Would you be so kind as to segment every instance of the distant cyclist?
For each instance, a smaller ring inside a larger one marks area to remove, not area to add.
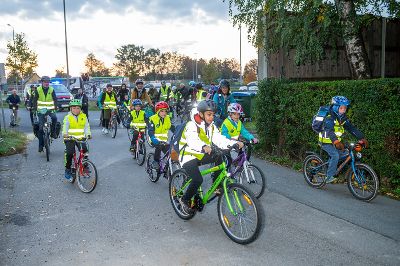
[[[16,126],[18,115],[18,108],[21,101],[19,95],[17,95],[17,93],[16,89],[12,89],[12,94],[7,97],[6,101],[9,105],[9,108],[12,114],[14,114],[14,121],[10,121],[10,126]]]

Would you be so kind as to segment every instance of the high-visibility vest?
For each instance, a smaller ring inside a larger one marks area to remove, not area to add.
[[[158,114],[154,114],[156,115],[151,116],[149,120],[153,123],[155,128],[155,132],[154,134],[157,139],[161,141],[167,141],[168,139],[168,132],[171,127],[171,123],[169,115],[165,117],[163,122],[162,123],[161,119]]]
[[[131,127],[134,127],[138,129],[139,130],[145,129],[146,128],[145,117],[145,112],[142,110],[138,111],[135,110],[131,111],[132,120],[130,124]]]
[[[167,86],[164,87],[166,88],[161,87],[160,90],[161,94],[160,95],[160,101],[166,101],[168,97],[168,95],[169,87]]]
[[[345,124],[340,124],[338,120],[336,119],[335,118],[334,125],[334,132],[339,141],[341,141],[341,137],[344,133],[345,131],[343,125]],[[331,144],[332,142],[328,135],[326,131],[324,131],[319,133],[319,142],[326,144]],[[329,118],[330,116],[330,115],[326,117]]]
[[[237,126],[235,126],[229,118],[226,118],[224,122],[223,121],[223,125],[225,125],[228,130],[228,133],[232,139],[238,140],[241,131],[242,123],[240,120],[237,122]]]
[[[111,94],[111,98],[107,92],[105,94],[104,107],[104,109],[116,109],[117,105],[116,107],[116,103],[115,94],[113,93]]]
[[[64,124],[65,126],[67,119],[69,123],[69,127],[67,132],[66,133],[70,136],[72,136],[78,139],[81,139],[85,137],[85,131],[84,133],[86,122],[87,124],[87,115],[82,112],[77,116],[75,116],[71,113],[65,116],[64,120]],[[90,135],[90,127],[88,127],[89,130],[88,135]]]
[[[47,96],[46,94],[45,96],[42,86],[39,86],[37,89],[38,97],[37,104],[37,108],[38,110],[46,108],[49,110],[53,110],[55,109],[54,102],[52,95],[54,89],[51,87],[48,88]]]
[[[186,128],[185,128],[182,134],[181,139],[179,142],[179,149],[181,149],[180,155],[190,155],[195,156],[199,161],[203,158],[205,154],[191,149],[187,145],[184,149],[183,147],[188,144],[187,143],[185,132],[186,132]],[[208,137],[206,133],[202,128],[198,127],[197,128],[197,135],[198,133],[200,139],[208,145],[211,146],[211,141],[214,131],[214,125],[212,125],[211,133],[210,138]]]
[[[201,89],[197,91],[197,93],[196,97],[198,102],[204,100],[205,100],[206,96],[203,96],[203,92],[206,92],[202,89]]]

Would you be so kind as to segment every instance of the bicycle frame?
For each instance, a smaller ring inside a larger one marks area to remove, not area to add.
[[[79,175],[82,175],[83,173],[83,166],[82,162],[84,157],[84,154],[82,146],[83,143],[86,143],[86,141],[73,140],[75,141],[75,142],[79,147],[79,156],[77,160],[76,155],[76,151],[74,151],[73,159],[74,163],[75,169],[78,169],[79,173]]]

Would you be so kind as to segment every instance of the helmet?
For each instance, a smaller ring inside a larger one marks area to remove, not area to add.
[[[201,83],[197,83],[195,86],[195,88],[199,90],[200,89],[202,89],[202,84]]]
[[[70,101],[69,106],[69,107],[76,106],[82,107],[82,103],[80,99],[74,99]]]
[[[126,84],[124,83],[121,84],[121,89],[122,87],[126,88]]]
[[[215,102],[209,99],[210,100],[204,100],[199,103],[197,107],[198,112],[199,112],[203,113],[207,111],[211,111],[215,113],[217,112],[217,106]]]
[[[342,106],[346,106],[346,107],[350,105],[350,101],[344,96],[334,96],[333,98],[332,96],[331,103],[333,105]]]
[[[111,85],[110,83],[106,85],[106,89],[107,88],[111,87],[112,89],[112,83]]]
[[[230,85],[229,81],[225,80],[221,80],[219,84],[219,87],[221,88],[224,87],[228,87],[226,88],[230,89]]]
[[[135,99],[132,101],[132,105],[134,106],[138,105],[142,105],[142,101],[139,99]]]
[[[197,84],[193,81],[190,81],[189,84],[190,87],[193,87]]]
[[[160,102],[158,102],[155,106],[155,110],[157,114],[160,110],[164,109],[167,110],[169,109],[169,107],[168,103],[167,103],[163,101]]]
[[[135,82],[136,85],[140,84],[144,84],[143,80],[141,79],[137,79]]]
[[[229,105],[227,109],[228,113],[236,113],[243,114],[243,110],[242,106],[238,103],[233,103],[229,104]]]
[[[176,86],[172,86],[171,90],[172,88],[172,91],[174,91],[178,88]]]
[[[48,76],[42,76],[41,81],[42,82],[50,82],[50,77]]]
[[[162,80],[161,83],[161,85],[165,85],[166,84],[165,80]]]

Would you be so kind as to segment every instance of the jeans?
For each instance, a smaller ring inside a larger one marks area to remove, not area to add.
[[[347,154],[347,151],[343,150],[343,151],[336,149],[336,147],[332,144],[322,144],[322,149],[327,152],[329,156],[327,174],[328,177],[335,176],[339,159]]]
[[[43,147],[44,145],[44,139],[43,134],[44,136],[43,127],[46,120],[46,116],[49,115],[51,118],[52,123],[51,130],[51,135],[53,135],[54,134],[56,130],[55,129],[57,122],[57,118],[56,114],[49,111],[44,115],[39,113],[38,112],[39,126],[39,132],[38,136],[39,142],[39,147]]]

